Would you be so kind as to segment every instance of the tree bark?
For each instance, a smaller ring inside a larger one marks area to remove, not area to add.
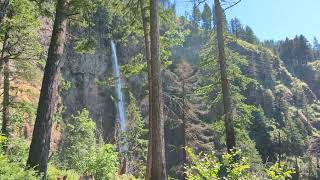
[[[9,133],[7,128],[9,119],[9,108],[8,110],[9,102],[9,70],[9,62],[8,58],[7,60],[5,58],[5,53],[8,43],[8,37],[9,39],[8,33],[5,33],[1,53],[0,68],[0,72],[2,72],[4,63],[5,65],[5,70],[3,75],[4,79],[3,89],[4,87],[3,96],[3,105],[2,122],[1,133],[5,135],[6,136],[8,136]],[[2,79],[2,75],[1,74],[0,79]]]
[[[183,161],[183,165],[186,164],[187,159],[186,148],[186,116],[185,118],[186,105],[185,98],[186,98],[185,81],[185,77],[183,77],[182,82],[182,104],[183,108],[182,115],[182,120],[183,136],[182,149]],[[185,173],[183,173],[182,179],[185,180],[187,177]]]
[[[10,68],[9,59],[6,59],[4,62],[4,79],[3,79],[4,84],[3,91],[3,99],[2,120],[2,128],[1,130],[2,134],[6,135],[7,137],[9,134],[8,128],[9,116],[9,109],[10,93],[9,95],[10,87],[10,79],[9,81],[10,75]]]
[[[160,57],[160,43],[159,20],[159,0],[150,0],[150,21],[151,53],[151,73],[152,101],[151,106],[152,112],[151,116],[152,126],[150,129],[152,133],[151,134],[151,138],[149,141],[151,144],[151,159],[149,159],[148,165],[151,169],[149,180],[165,180],[166,178],[165,152],[164,135],[164,127],[162,103],[161,76],[160,75],[161,71],[160,66],[161,66]]]
[[[0,27],[2,23],[5,16],[6,16],[8,7],[9,7],[10,1],[11,0],[5,0],[1,3],[0,12]]]
[[[144,3],[144,0],[139,0],[141,14],[141,18],[143,23],[144,37],[145,53],[145,57],[147,64],[148,77],[149,105],[149,137],[148,152],[147,165],[149,164],[149,161],[151,161],[152,155],[152,148],[150,140],[152,136],[152,87],[151,80],[152,82],[151,75],[151,56],[150,41],[150,37],[149,20],[146,13],[147,8],[146,10]],[[151,166],[147,166],[146,168],[146,174],[145,179],[150,179],[151,175]]]
[[[223,96],[224,116],[224,120],[226,132],[226,143],[228,151],[230,152],[230,150],[234,149],[236,144],[235,139],[235,135],[233,119],[232,110],[232,101],[230,93],[230,84],[228,78],[227,69],[227,65],[225,51],[224,37],[223,26],[224,28],[223,21],[223,10],[220,3],[220,0],[215,0],[215,9],[217,25],[216,27],[217,29],[217,37],[218,45],[220,70],[221,78],[222,92]]]
[[[49,153],[50,148],[50,144],[52,124],[52,120],[53,116],[58,93],[59,78],[60,68],[60,64],[62,60],[66,35],[67,15],[66,8],[68,0],[58,0],[56,7],[56,12],[53,30],[46,64],[44,74],[38,107],[37,111],[37,115],[34,128],[27,164],[27,168],[34,168],[40,173],[46,173]]]

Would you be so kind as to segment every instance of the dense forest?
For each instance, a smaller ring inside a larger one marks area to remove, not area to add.
[[[169,0],[0,0],[0,82],[1,92],[0,180],[44,179],[61,180],[123,180],[128,179],[167,180],[262,179],[278,180],[293,179],[320,179],[320,76],[320,43],[316,37],[312,40],[302,35],[280,40],[260,40],[255,34],[254,29],[244,24],[236,17],[228,20],[226,13],[246,0],[192,0],[192,10],[184,16],[176,14],[176,3]]]

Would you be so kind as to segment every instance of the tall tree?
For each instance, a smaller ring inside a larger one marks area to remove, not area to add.
[[[27,167],[34,168],[41,173],[46,173],[50,146],[52,124],[52,120],[54,112],[54,109],[57,97],[59,80],[60,66],[62,60],[66,35],[67,25],[67,7],[70,0],[58,0],[56,6],[56,11],[54,23],[50,45],[46,64],[44,74],[38,105],[36,121],[35,122],[33,134],[29,152],[29,156],[27,162]]]
[[[227,65],[225,51],[224,37],[223,10],[220,3],[220,0],[215,0],[215,9],[217,24],[217,35],[218,49],[221,79],[222,88],[223,100],[224,114],[224,118],[226,133],[226,142],[228,151],[234,149],[236,144],[234,127],[232,109],[232,101],[230,93],[230,84],[228,78],[227,69]]]
[[[240,35],[240,38],[248,42],[253,44],[257,42],[257,38],[254,33],[254,32],[251,27],[247,26],[245,26],[245,27]]]
[[[201,12],[198,5],[195,3],[194,3],[192,11],[192,21],[191,21],[194,28],[198,28],[199,25],[201,20]]]
[[[212,16],[213,28],[216,29],[217,27],[217,20],[216,11],[215,4],[213,4],[212,13],[213,18]],[[223,29],[224,31],[228,31],[228,24],[226,16],[224,10],[222,13]]]
[[[151,139],[149,139],[149,143],[151,143],[151,148],[152,152],[151,157],[148,161],[150,168],[150,177],[146,177],[149,179],[156,180],[162,180],[166,179],[165,151],[164,136],[164,127],[162,103],[162,94],[160,74],[161,70],[160,68],[161,64],[160,59],[160,42],[159,19],[159,0],[150,0],[150,21],[151,53],[151,69],[152,101],[152,114],[151,121],[152,119]]]
[[[202,18],[203,24],[203,28],[207,31],[209,31],[212,27],[212,12],[210,6],[206,3],[205,3],[203,11],[201,16]]]
[[[150,39],[150,30],[149,17],[147,16],[147,12],[148,8],[145,5],[144,0],[139,0],[140,9],[144,35],[145,56],[145,57],[147,64],[148,73],[148,77],[149,103],[149,139],[153,138],[152,137],[152,87],[151,80],[152,82],[151,75],[151,58]],[[149,143],[148,152],[148,161],[151,161],[152,155],[152,148],[151,143]],[[151,166],[147,166],[146,170],[146,179],[150,178],[151,174]]]
[[[320,58],[320,44],[317,38],[315,36],[314,38],[313,44],[314,58],[316,59]]]
[[[236,36],[236,38],[239,38],[240,34],[243,30],[242,24],[241,23],[239,19],[238,18],[234,18],[230,20],[230,30],[232,34]]]
[[[82,22],[81,24],[85,24],[85,22],[89,20],[93,11],[94,11],[99,0],[57,0],[56,3],[54,24],[46,63],[44,73],[38,106],[36,119],[33,132],[27,163],[27,168],[35,168],[40,173],[46,173],[47,169],[48,158],[50,147],[52,125],[53,115],[55,111],[55,107],[58,94],[60,68],[63,57],[65,40],[66,40],[67,21],[70,16],[77,16],[75,19]]]
[[[30,64],[33,64],[34,60],[38,60],[39,55],[40,51],[40,44],[38,36],[38,31],[40,27],[40,23],[37,16],[38,15],[36,9],[33,7],[36,5],[28,0],[12,0],[10,5],[7,8],[8,14],[2,23],[3,24],[0,28],[0,40],[2,43],[2,47],[0,59],[0,72],[4,67],[3,76],[3,97],[2,106],[3,104],[2,113],[2,133],[8,135],[8,128],[10,117],[9,111],[11,102],[10,101],[10,90],[12,87],[10,85],[10,81],[13,77],[14,73],[19,75],[19,78],[24,78],[25,72],[30,71]],[[10,64],[14,64],[14,68],[10,68]]]

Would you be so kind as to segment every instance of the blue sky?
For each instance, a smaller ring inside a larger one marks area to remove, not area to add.
[[[233,17],[238,17],[242,23],[250,26],[261,40],[266,40],[271,39],[278,40],[283,39],[286,37],[293,37],[297,34],[304,34],[312,43],[314,35],[320,40],[320,0],[242,0],[242,2],[232,9],[226,11],[226,15],[229,20]],[[188,0],[176,0],[177,6],[177,13],[184,16],[186,11],[190,12],[192,8],[192,3]],[[210,6],[213,4],[213,0],[207,0]]]

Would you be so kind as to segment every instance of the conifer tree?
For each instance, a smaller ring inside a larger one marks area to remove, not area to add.
[[[167,179],[166,174],[165,150],[164,137],[164,125],[162,100],[162,91],[160,74],[161,70],[160,53],[160,38],[159,7],[159,0],[150,0],[150,22],[151,52],[151,69],[152,101],[152,113],[151,115],[152,127],[149,126],[149,131],[151,131],[151,138],[148,140],[151,145],[151,156],[147,156],[149,157],[148,164],[151,167],[150,172],[150,176],[146,179],[159,180],[163,180]]]
[[[223,15],[223,10],[220,4],[220,0],[215,0],[215,10],[217,21],[217,36],[218,48],[219,60],[220,68],[221,80],[223,99],[224,114],[224,118],[226,133],[226,142],[228,151],[230,151],[235,148],[236,144],[235,134],[233,121],[232,106],[232,101],[230,91],[230,83],[228,79],[227,68],[226,56],[225,51],[224,35],[224,31],[223,26],[224,26]]]
[[[201,12],[199,8],[199,6],[198,6],[194,3],[192,11],[192,24],[194,28],[198,28],[201,20]]]
[[[210,6],[206,3],[205,3],[203,11],[201,16],[202,18],[203,24],[203,28],[207,31],[211,30],[212,26],[212,14]]]
[[[58,94],[59,78],[61,64],[63,59],[64,47],[66,39],[67,27],[67,21],[70,16],[80,15],[82,19],[87,18],[90,13],[95,9],[97,1],[89,0],[57,0],[55,11],[56,11],[52,34],[46,62],[38,106],[36,119],[33,132],[27,163],[27,168],[34,168],[41,174],[46,174],[50,147],[52,124]]]

